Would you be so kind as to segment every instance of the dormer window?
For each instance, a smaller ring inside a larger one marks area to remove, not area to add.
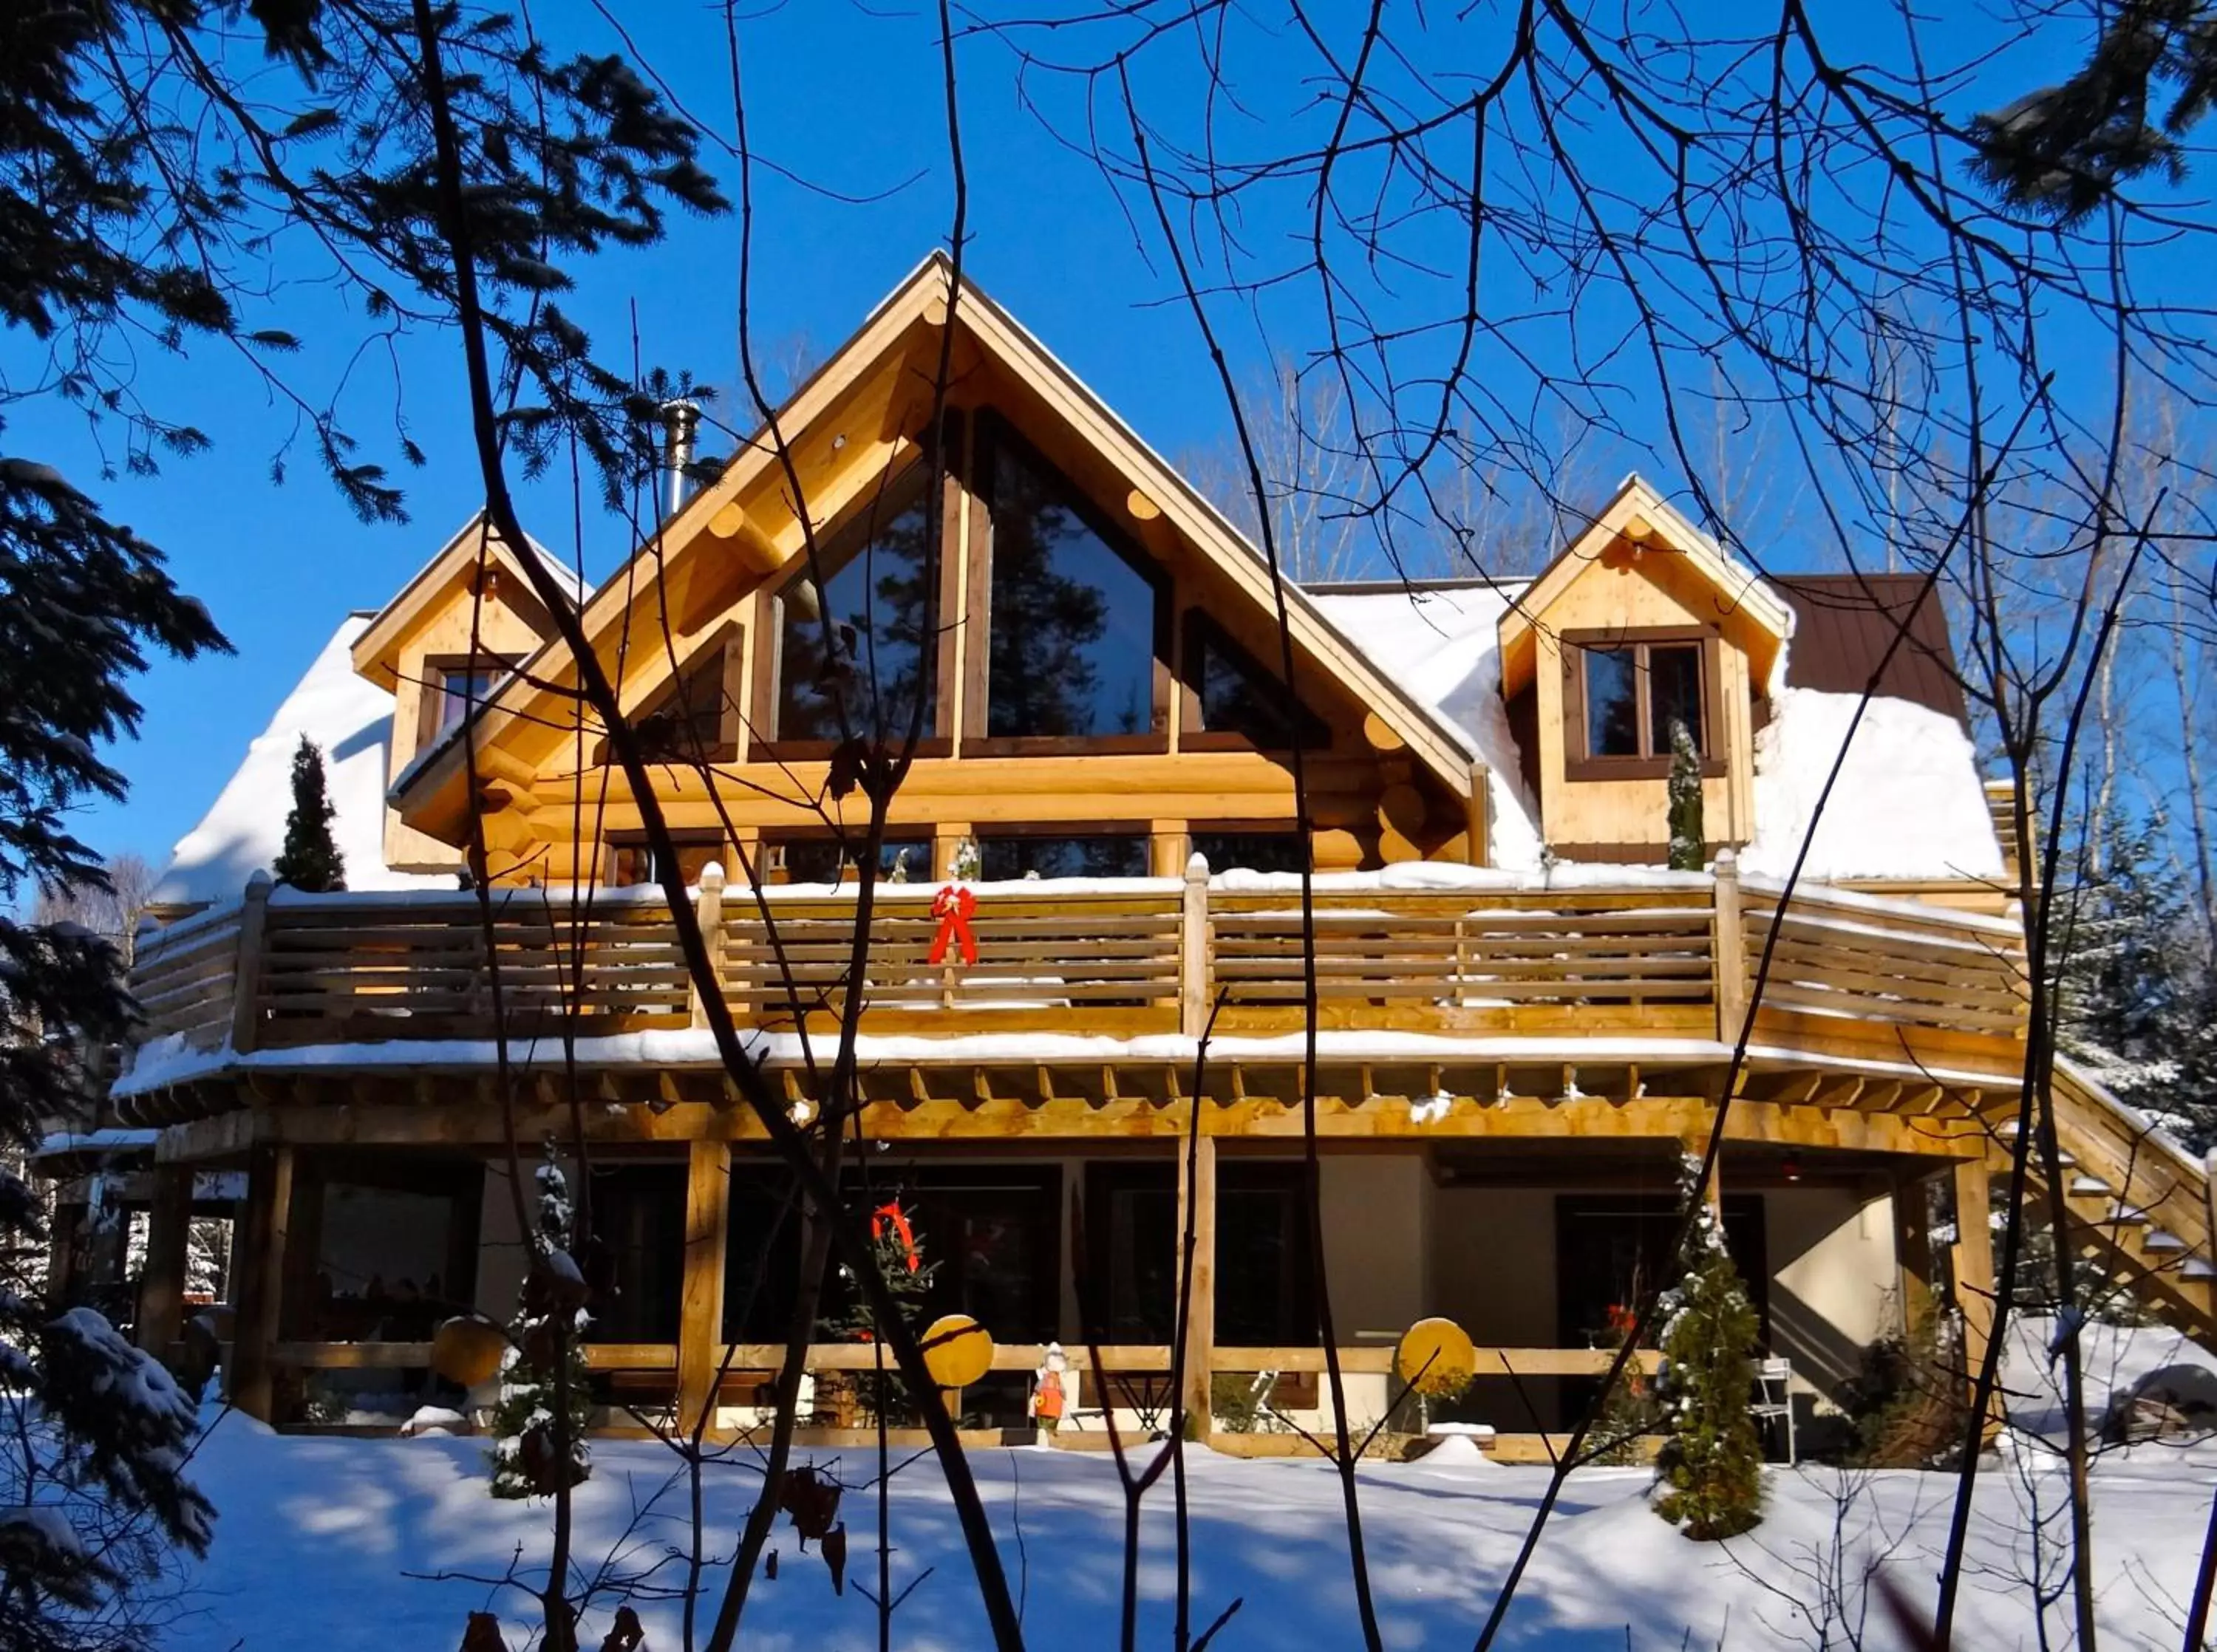
[[[1579,780],[1658,778],[1668,774],[1671,759],[1673,724],[1683,724],[1701,756],[1705,775],[1723,773],[1714,714],[1714,685],[1717,679],[1714,638],[1700,631],[1572,632],[1565,636],[1565,746],[1568,779]]]
[[[460,724],[472,708],[483,706],[510,668],[505,661],[489,656],[466,656],[443,659],[435,658],[425,661],[423,691],[425,724],[422,744],[427,745],[442,738]]]

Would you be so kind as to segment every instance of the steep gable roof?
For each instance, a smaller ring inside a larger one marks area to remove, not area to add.
[[[954,317],[959,371],[990,367],[1009,377],[1128,494],[1129,513],[1149,528],[1166,527],[1265,613],[1275,605],[1269,569],[1260,552],[1016,320],[966,279],[956,293],[950,262],[936,252],[919,265],[778,413],[784,455],[766,429],[743,445],[719,480],[704,487],[584,603],[580,620],[605,666],[627,659],[627,697],[648,694],[683,663],[667,660],[666,637],[687,632],[804,555],[806,533],[795,509],[790,478],[797,475],[812,522],[827,521],[877,480],[923,452],[917,437],[929,415],[943,327]],[[1471,758],[1446,721],[1361,652],[1306,595],[1288,583],[1285,595],[1294,643],[1380,719],[1454,794],[1468,792]],[[559,738],[555,701],[576,680],[565,650],[551,645],[500,687],[476,719],[479,749]],[[422,755],[398,781],[395,802],[431,827],[460,823],[463,744],[457,731]]]
[[[1757,682],[1766,681],[1794,628],[1794,611],[1636,472],[1627,475],[1603,511],[1530,583],[1499,621],[1504,692],[1514,693],[1528,680],[1535,665],[1534,638],[1541,617],[1558,595],[1595,565],[1627,552],[1635,558],[1659,552],[1707,593],[1711,618],[1738,629],[1748,643]]]
[[[523,613],[535,615],[541,633],[551,633],[535,589],[516,552],[492,530],[482,507],[460,527],[385,607],[372,616],[354,644],[355,669],[389,689],[393,684],[398,650],[408,632],[437,611],[442,600],[469,580],[483,558],[505,571],[509,580],[503,596]],[[526,552],[553,575],[573,610],[584,596],[582,583],[574,572],[534,541],[528,540]]]

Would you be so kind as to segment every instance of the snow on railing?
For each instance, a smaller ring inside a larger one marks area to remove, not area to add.
[[[719,872],[694,893],[725,1000],[741,1024],[773,1030],[835,1016],[855,993],[876,1032],[951,1034],[999,1028],[1134,1034],[1199,1031],[1213,1014],[1225,1033],[1297,1026],[1306,988],[1299,891],[1284,878],[1209,878],[1199,865],[1187,878],[1068,879],[974,885],[951,903],[934,885],[881,885],[857,971],[854,885],[724,889]],[[150,1039],[173,1034],[195,1050],[491,1037],[612,1034],[701,1024],[671,915],[658,891],[497,891],[489,915],[468,891],[299,895],[257,885],[238,907],[143,937],[134,977]],[[1313,899],[1319,1015],[1326,1026],[1603,1035],[1655,1032],[1732,1039],[1780,895],[1776,885],[1735,878],[1726,860],[1718,873],[1542,882],[1502,876],[1318,878]],[[2008,1040],[2022,1026],[2022,961],[2007,926],[1942,908],[1798,890],[1780,932],[1763,1009]]]

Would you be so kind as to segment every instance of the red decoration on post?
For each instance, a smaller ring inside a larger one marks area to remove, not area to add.
[[[920,1255],[917,1248],[912,1228],[899,1201],[895,1200],[873,1211],[871,1221],[871,1234],[874,1242],[882,1236],[886,1222],[890,1221],[895,1234],[902,1246],[908,1271],[913,1274],[920,1269]]]
[[[932,915],[940,922],[927,958],[929,965],[939,965],[944,961],[951,942],[958,946],[964,965],[974,967],[979,955],[971,922],[978,907],[974,892],[966,886],[951,885],[943,887],[935,897],[931,908]]]

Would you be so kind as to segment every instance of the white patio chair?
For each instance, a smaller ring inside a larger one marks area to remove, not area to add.
[[[1757,1372],[1757,1398],[1750,1405],[1751,1413],[1760,1423],[1782,1419],[1785,1423],[1788,1466],[1797,1463],[1796,1428],[1792,1392],[1790,1360],[1780,1356],[1760,1360]]]

